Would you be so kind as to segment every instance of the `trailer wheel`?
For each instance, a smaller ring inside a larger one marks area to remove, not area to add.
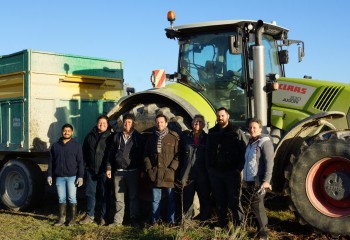
[[[43,175],[39,167],[35,164],[29,161],[21,160],[9,160],[3,167],[0,173],[0,198],[3,204],[10,209],[16,211],[23,210],[32,206],[38,203],[44,191]]]
[[[291,198],[293,204],[293,208],[301,219],[317,229],[326,232],[338,234],[350,233],[350,143],[345,139],[331,139],[325,141],[315,142],[305,148],[302,152],[293,166],[289,182]]]

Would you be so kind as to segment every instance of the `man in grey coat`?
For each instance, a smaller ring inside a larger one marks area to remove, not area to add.
[[[135,227],[138,226],[139,198],[138,199],[139,187],[139,183],[140,171],[142,164],[143,145],[141,141],[141,134],[134,128],[135,118],[132,114],[126,114],[123,118],[123,131],[116,132],[113,136],[113,140],[109,156],[109,160],[107,164],[107,169],[106,173],[108,178],[112,178],[112,174],[113,172],[114,181],[115,205],[116,209],[113,222],[109,226],[111,227],[116,226],[120,226],[123,224],[125,211],[126,201],[128,199],[129,206],[130,220],[131,225]]]

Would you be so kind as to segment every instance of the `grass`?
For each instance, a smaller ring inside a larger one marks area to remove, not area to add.
[[[75,240],[97,240],[116,239],[120,240],[129,239],[154,240],[160,239],[169,240],[175,239],[180,240],[211,239],[248,239],[241,236],[246,236],[245,231],[239,230],[233,230],[230,232],[224,229],[211,228],[198,221],[192,220],[185,220],[186,227],[182,226],[168,227],[164,225],[160,225],[156,227],[147,227],[139,229],[126,226],[121,227],[111,228],[104,226],[98,226],[97,224],[81,225],[54,227],[53,225],[56,219],[55,215],[51,214],[47,216],[28,212],[26,213],[13,212],[5,210],[0,210],[0,230],[1,232],[0,239],[13,240],[13,239],[30,240],[64,240],[68,239]]]
[[[0,239],[12,240],[16,239],[27,240],[64,240],[68,239],[77,240],[83,240],[116,239],[120,240],[127,239],[175,239],[176,235],[176,231],[168,228],[138,229],[126,226],[112,229],[104,226],[98,226],[97,224],[81,225],[54,227],[53,225],[56,219],[54,215],[45,216],[27,213],[19,213],[2,210],[0,212]]]
[[[212,223],[205,224],[200,221],[185,219],[180,226],[170,227],[163,225],[155,227],[134,228],[127,226],[112,228],[95,224],[67,226],[59,227],[54,227],[53,225],[57,218],[57,208],[52,199],[49,199],[50,204],[48,203],[34,211],[22,212],[13,212],[6,210],[0,208],[0,240],[15,240],[19,239],[24,240],[111,240],[115,239],[122,240],[138,239],[145,240],[155,240],[159,239],[166,240],[216,240],[233,239],[238,240],[253,239],[255,236],[256,228],[251,222],[247,222],[243,229],[238,228],[222,229],[210,227]],[[269,239],[273,240],[314,239],[329,239],[329,236],[315,233],[311,229],[301,225],[296,222],[294,215],[285,204],[285,200],[277,197],[268,197],[266,203],[269,220]],[[340,239],[350,239],[347,235]],[[81,212],[79,217],[83,217]]]

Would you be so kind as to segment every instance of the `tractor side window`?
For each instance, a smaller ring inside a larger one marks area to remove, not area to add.
[[[263,39],[262,42],[264,47],[265,55],[265,73],[268,74],[273,73],[278,74],[282,77],[282,70],[278,60],[278,49],[275,41],[272,37],[267,35],[263,35]],[[250,68],[249,75],[250,73],[250,78],[253,79],[253,60],[250,60],[249,63]],[[252,41],[249,45],[253,45]]]

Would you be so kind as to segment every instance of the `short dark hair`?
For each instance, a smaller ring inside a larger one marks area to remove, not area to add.
[[[258,118],[253,118],[249,121],[249,125],[254,122],[258,124],[261,129],[262,127],[262,120]]]
[[[192,124],[193,124],[195,119],[198,118],[202,119],[203,120],[204,128],[205,126],[205,117],[201,114],[197,114],[193,117]]]
[[[168,122],[168,118],[162,113],[158,113],[160,114],[157,114],[155,119],[157,119],[161,117],[163,117],[165,120],[165,122]]]
[[[132,120],[134,123],[135,119],[135,116],[132,114],[125,114],[123,117],[123,122],[128,119]]]
[[[228,114],[229,114],[228,109],[224,107],[221,107],[217,109],[216,112],[216,113],[223,110]]]
[[[63,132],[64,128],[70,128],[73,132],[73,126],[70,124],[67,123],[63,125],[61,129]]]
[[[97,122],[101,119],[105,119],[107,122],[108,124],[109,120],[109,119],[107,115],[101,115],[97,118],[96,122]]]

